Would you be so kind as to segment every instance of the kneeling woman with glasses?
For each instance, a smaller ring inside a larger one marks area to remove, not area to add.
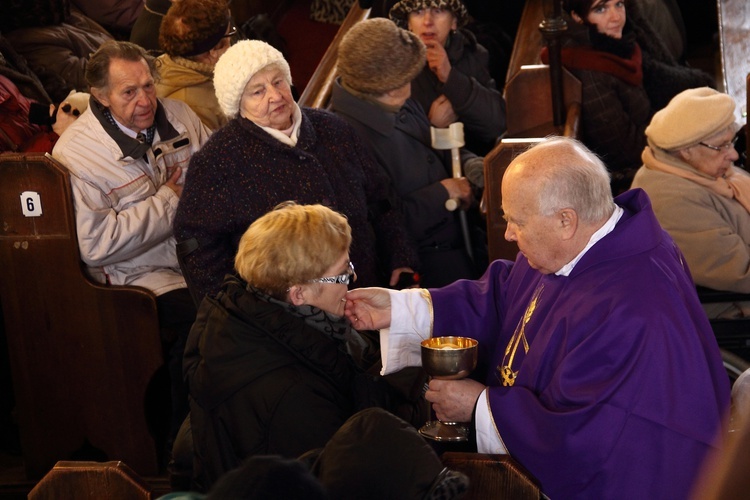
[[[347,286],[357,278],[349,256],[351,230],[345,217],[322,205],[300,205],[285,203],[253,222],[241,238],[235,264],[238,276],[227,276],[220,293],[203,301],[188,341],[183,364],[191,395],[191,419],[194,453],[194,488],[204,492],[223,474],[251,455],[279,455],[292,459],[313,448],[322,447],[348,417],[367,406],[409,406],[417,413],[398,415],[417,423],[427,415],[418,390],[424,379],[420,371],[406,375],[407,387],[416,389],[413,399],[378,378],[379,348],[377,332],[357,332],[343,315]]]

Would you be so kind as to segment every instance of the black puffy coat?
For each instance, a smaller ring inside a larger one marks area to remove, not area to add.
[[[221,292],[214,298],[204,299],[187,343],[184,361],[184,373],[190,388],[191,419],[194,454],[194,487],[205,492],[224,473],[240,465],[245,458],[254,455],[279,455],[292,459],[311,449],[323,446],[342,424],[358,410],[372,406],[384,406],[395,409],[405,400],[378,377],[367,373],[366,366],[376,373],[379,367],[379,347],[376,333],[361,334],[368,347],[357,362],[347,354],[344,341],[335,339],[310,326],[301,318],[290,313],[281,305],[264,300],[246,289],[245,283],[234,277],[228,277]],[[414,402],[419,400],[419,389],[424,382],[422,371],[409,373],[406,391]],[[417,425],[427,417],[418,410],[413,415],[403,415]],[[415,406],[405,403],[405,407],[413,410]]]

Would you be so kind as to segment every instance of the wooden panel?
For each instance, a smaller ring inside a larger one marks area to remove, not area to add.
[[[503,217],[501,190],[501,181],[506,168],[515,157],[543,139],[539,138],[523,139],[513,139],[509,138],[501,140],[498,144],[484,159],[484,173],[485,177],[484,204],[486,212],[489,262],[499,259],[515,260],[517,254],[519,250],[516,243],[505,240],[504,234],[508,225]]]
[[[24,462],[28,478],[39,478],[59,460],[67,459],[82,448],[91,447],[102,452],[109,459],[124,460],[142,475],[158,474],[156,445],[147,425],[144,404],[146,390],[158,368],[163,364],[155,299],[150,291],[135,287],[108,287],[91,282],[84,274],[79,256],[68,172],[48,155],[32,154],[0,154],[0,272],[0,291],[17,406]],[[32,218],[23,216],[20,193],[29,190],[39,193],[42,210],[41,216]]]
[[[103,463],[91,462],[60,461],[42,479],[32,490],[28,496],[29,500],[54,500],[65,499],[88,500],[116,499],[129,500],[149,500],[154,497],[150,487],[132,469],[122,462],[118,461],[112,461]]]
[[[444,465],[450,469],[462,472],[468,476],[471,482],[468,492],[462,499],[469,500],[503,499],[524,500],[540,500],[540,490],[537,480],[511,457],[507,455],[493,455],[473,453],[446,452],[441,457]]]
[[[504,137],[525,137],[542,136],[548,133],[563,134],[563,129],[554,129],[553,124],[553,115],[550,70],[549,65],[524,65],[507,83],[505,89],[507,124],[507,131]],[[582,91],[580,81],[567,70],[562,68],[564,108],[568,108],[574,103],[580,104]]]
[[[722,78],[725,91],[734,98],[737,104],[736,117],[738,123],[745,123],[747,118],[742,116],[743,106],[746,112],[747,92],[746,78],[750,71],[750,2],[746,0],[717,0],[719,27]]]
[[[329,46],[298,101],[298,105],[315,108],[328,108],[333,85],[336,77],[336,66],[338,54],[338,46],[342,39],[349,29],[357,23],[368,18],[371,10],[359,8],[358,2],[354,2],[346,18]]]
[[[506,82],[510,80],[521,68],[522,65],[541,64],[540,52],[545,43],[538,27],[544,18],[545,13],[544,8],[544,4],[549,2],[549,0],[526,0],[514,42],[506,78]]]

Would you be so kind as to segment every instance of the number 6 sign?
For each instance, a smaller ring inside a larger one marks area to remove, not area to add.
[[[25,217],[38,217],[42,215],[42,208],[41,199],[38,192],[31,191],[24,191],[20,196],[22,212]]]

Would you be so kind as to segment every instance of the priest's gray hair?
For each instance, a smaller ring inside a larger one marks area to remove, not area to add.
[[[551,163],[548,168],[542,169],[538,195],[540,213],[545,216],[550,216],[565,208],[573,208],[583,223],[596,223],[608,218],[615,208],[610,185],[610,175],[605,165],[600,158],[579,141],[566,137],[552,137],[539,144],[556,149],[549,159]]]

